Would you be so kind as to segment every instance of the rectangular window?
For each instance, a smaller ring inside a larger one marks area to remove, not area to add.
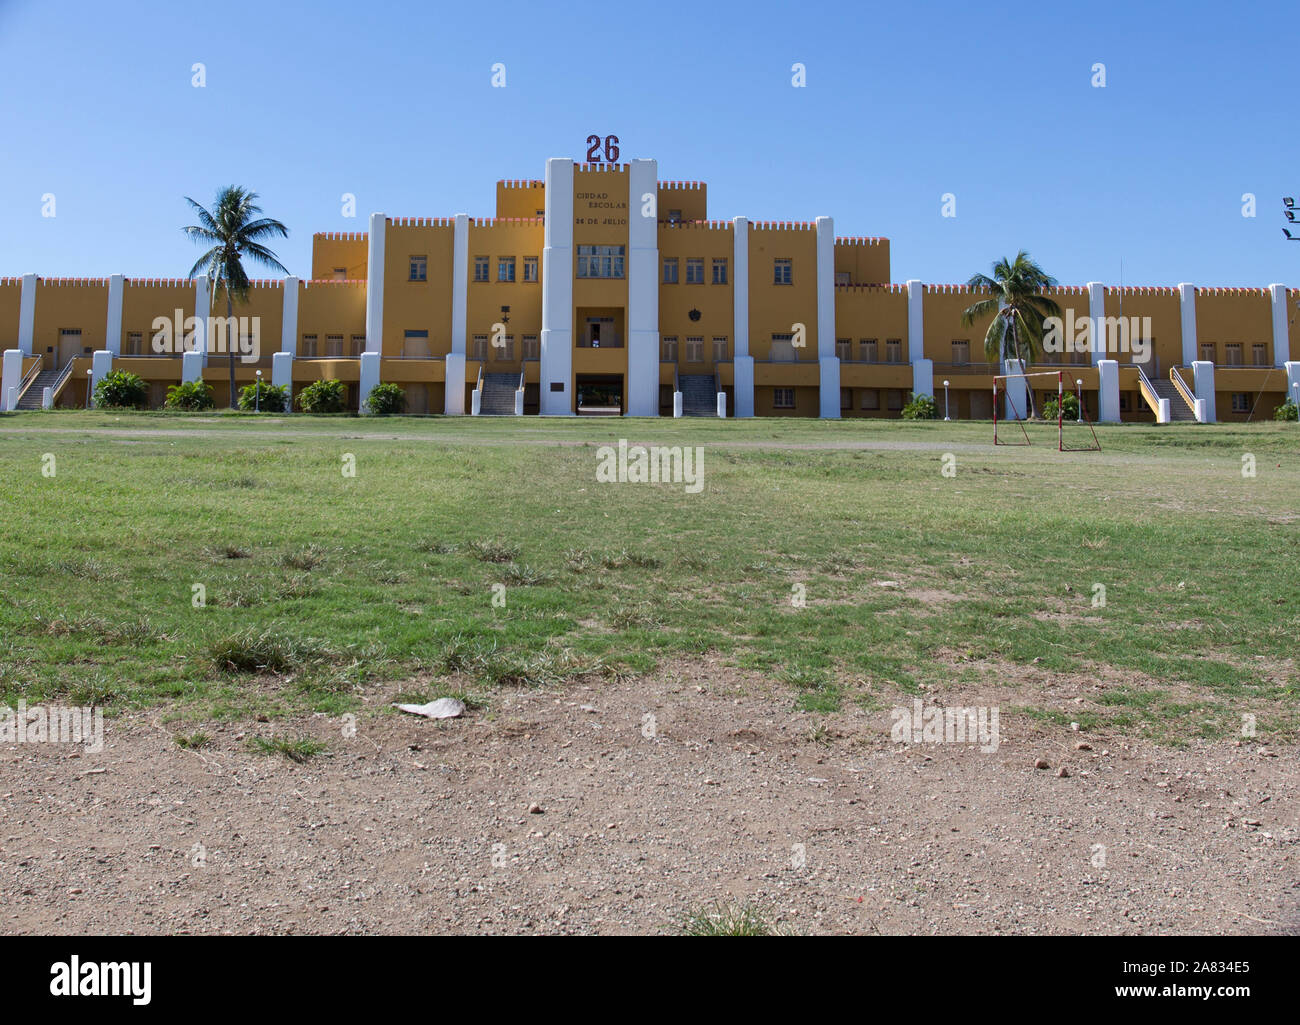
[[[128,332],[125,351],[127,355],[144,355],[143,342],[143,334],[139,332]]]
[[[891,363],[898,363],[902,362],[901,349],[901,339],[887,339],[886,344],[886,362]]]
[[[792,263],[791,259],[785,258],[776,258],[774,261],[774,284],[779,285],[792,285]]]
[[[406,330],[404,334],[404,340],[402,356],[407,359],[426,359],[430,357],[430,350],[427,330]]]
[[[793,409],[795,405],[793,388],[774,388],[773,404],[774,408],[783,409]]]
[[[874,363],[878,362],[878,345],[876,339],[864,339],[860,341],[860,357],[861,361],[869,363]]]
[[[728,339],[724,336],[714,336],[712,341],[713,351],[713,360],[715,363],[726,362],[728,359]]]
[[[1204,361],[1215,362],[1216,348],[1214,343],[1200,343],[1200,359]]]
[[[728,282],[728,262],[726,258],[714,258],[712,261],[712,283],[716,285],[726,285]]]
[[[532,335],[525,335],[523,338],[523,360],[540,360],[540,349],[538,336]]]
[[[1253,365],[1258,367],[1267,366],[1267,348],[1265,344],[1256,343],[1252,345],[1252,355]]]
[[[300,355],[307,358],[315,358],[318,354],[318,337],[314,334],[303,334]]]
[[[951,360],[955,364],[965,364],[970,362],[970,344],[969,340],[954,340],[951,344],[952,351]]]
[[[699,363],[703,362],[703,337],[687,337],[686,342],[686,362],[691,363]]]
[[[409,280],[413,282],[422,282],[427,280],[427,256],[411,256],[409,262]]]
[[[851,278],[850,273],[846,271],[844,272],[836,271],[834,277],[834,281],[837,286],[848,286],[851,282]]]
[[[365,351],[365,342],[366,340],[364,335],[352,335],[350,341],[349,354],[350,358],[359,358],[361,354]]]
[[[704,260],[701,258],[688,258],[686,262],[686,284],[704,284]]]
[[[851,359],[851,340],[847,339],[837,339],[835,345],[837,358],[843,361],[847,361]]]
[[[516,262],[514,257],[500,257],[498,265],[498,282],[515,282]]]
[[[334,281],[343,281],[347,280],[347,269],[344,267],[335,267],[332,272]]]
[[[487,282],[489,279],[489,256],[476,256],[474,259],[474,276],[473,280],[476,282]]]
[[[671,224],[679,224],[682,220],[682,211],[679,209],[673,209],[668,211],[668,222]]]
[[[502,344],[494,346],[494,357],[497,361],[501,361],[505,362],[514,360],[514,337],[511,335],[505,335]]]
[[[793,336],[789,334],[772,334],[769,354],[769,360],[773,362],[793,362],[797,359],[793,343]]]
[[[1248,413],[1250,410],[1250,396],[1246,393],[1232,393],[1232,411],[1235,413]]]
[[[867,389],[863,391],[861,406],[863,410],[875,411],[879,409],[879,389]]]
[[[850,410],[853,408],[852,403],[852,388],[840,388],[840,406],[842,410]]]
[[[1225,347],[1225,365],[1230,366],[1240,366],[1242,363],[1242,345],[1239,343],[1228,343]]]
[[[472,341],[471,359],[478,361],[485,361],[487,353],[487,335],[474,335]]]
[[[661,341],[661,361],[670,362],[676,362],[678,357],[678,340],[676,336],[664,336]]]
[[[577,250],[577,278],[588,278],[621,279],[625,277],[624,270],[625,247],[609,245],[578,245]]]
[[[343,358],[343,335],[326,335],[326,343],[325,356],[333,358]]]
[[[899,411],[903,408],[904,402],[904,392],[897,389],[891,389],[888,393],[888,411]]]
[[[673,284],[678,283],[678,258],[665,258],[663,261],[663,283],[668,284]]]
[[[524,282],[536,282],[539,280],[538,273],[538,259],[535,257],[525,257],[523,261],[524,276],[523,277]]]

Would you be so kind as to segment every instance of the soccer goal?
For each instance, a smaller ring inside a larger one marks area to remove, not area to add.
[[[1033,378],[1056,378],[1057,387],[1056,439],[1059,452],[1100,451],[1100,445],[1091,421],[1088,417],[1082,395],[1077,393],[1078,417],[1066,417],[1064,409],[1065,389],[1065,371],[1041,371],[1030,373],[995,375],[993,390],[994,445],[1031,445],[1030,435],[1025,425],[1024,412],[1018,406],[1027,392],[1034,387]],[[1014,432],[1008,432],[1005,425],[999,435],[999,402],[1004,399],[1010,409],[1013,420],[1020,429],[1022,440],[1016,438]],[[1008,382],[1020,382],[1019,387],[1007,388]],[[1086,424],[1087,434],[1082,432]]]

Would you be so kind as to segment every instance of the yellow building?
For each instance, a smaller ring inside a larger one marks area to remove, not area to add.
[[[344,381],[356,409],[378,382],[394,382],[406,391],[408,412],[485,415],[572,414],[897,417],[910,393],[931,395],[955,419],[988,419],[993,413],[993,375],[1018,369],[984,363],[984,322],[962,327],[961,312],[982,296],[965,286],[890,282],[889,242],[880,238],[836,236],[829,216],[807,223],[709,219],[705,183],[659,181],[655,160],[596,165],[551,158],[543,180],[498,182],[495,217],[395,218],[373,213],[366,233],[324,233],[314,236],[311,279],[259,280],[241,305],[239,387],[262,375],[295,391],[327,377]],[[1286,395],[1300,396],[1300,340],[1291,314],[1300,295],[1280,284],[1256,289],[1165,287],[1116,289],[1094,282],[1054,289],[1068,328],[1083,326],[1082,351],[1051,351],[1031,370],[1063,370],[1096,420],[1265,420]],[[227,358],[211,344],[225,301],[213,302],[207,280],[0,278],[0,347],[6,350],[0,408],[85,404],[88,387],[111,368],[126,368],[150,382],[152,404],[160,405],[168,385],[202,378],[227,404]],[[1036,377],[1039,401],[1055,395],[1055,381]]]

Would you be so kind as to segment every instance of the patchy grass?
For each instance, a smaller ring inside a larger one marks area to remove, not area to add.
[[[310,737],[297,737],[293,738],[279,736],[250,738],[247,743],[248,749],[254,753],[265,755],[279,755],[295,763],[302,764],[327,750],[327,745]]]
[[[681,919],[680,932],[687,936],[772,936],[795,935],[791,929],[770,923],[761,911],[752,904],[744,903],[717,903],[693,909]]]
[[[991,448],[989,424],[862,421],[591,421],[285,417],[280,424],[216,415],[207,424],[169,415],[70,412],[0,415],[0,521],[0,703],[75,698],[113,707],[174,706],[185,717],[357,709],[360,687],[462,689],[489,701],[492,688],[650,671],[659,662],[711,653],[786,688],[792,707],[817,715],[954,690],[982,694],[1048,722],[1076,722],[1171,742],[1239,735],[1243,714],[1256,715],[1262,743],[1300,728],[1300,687],[1294,643],[1300,610],[1300,437],[1294,425],[1099,427],[1103,452],[1060,455],[1032,425],[1033,447]],[[674,486],[597,484],[593,446],[618,441],[704,446],[704,491],[691,495]],[[356,477],[338,473],[341,451],[357,455]],[[58,454],[58,477],[41,476],[41,455]],[[1257,456],[1257,476],[1241,477],[1241,454]],[[956,454],[956,477],[942,476],[942,455]],[[508,587],[504,608],[492,601],[498,583]]]

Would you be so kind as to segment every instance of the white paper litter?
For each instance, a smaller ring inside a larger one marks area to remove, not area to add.
[[[393,704],[398,710],[432,719],[440,719],[460,717],[465,711],[465,704],[457,699],[449,698],[441,698],[423,705],[407,704]]]

